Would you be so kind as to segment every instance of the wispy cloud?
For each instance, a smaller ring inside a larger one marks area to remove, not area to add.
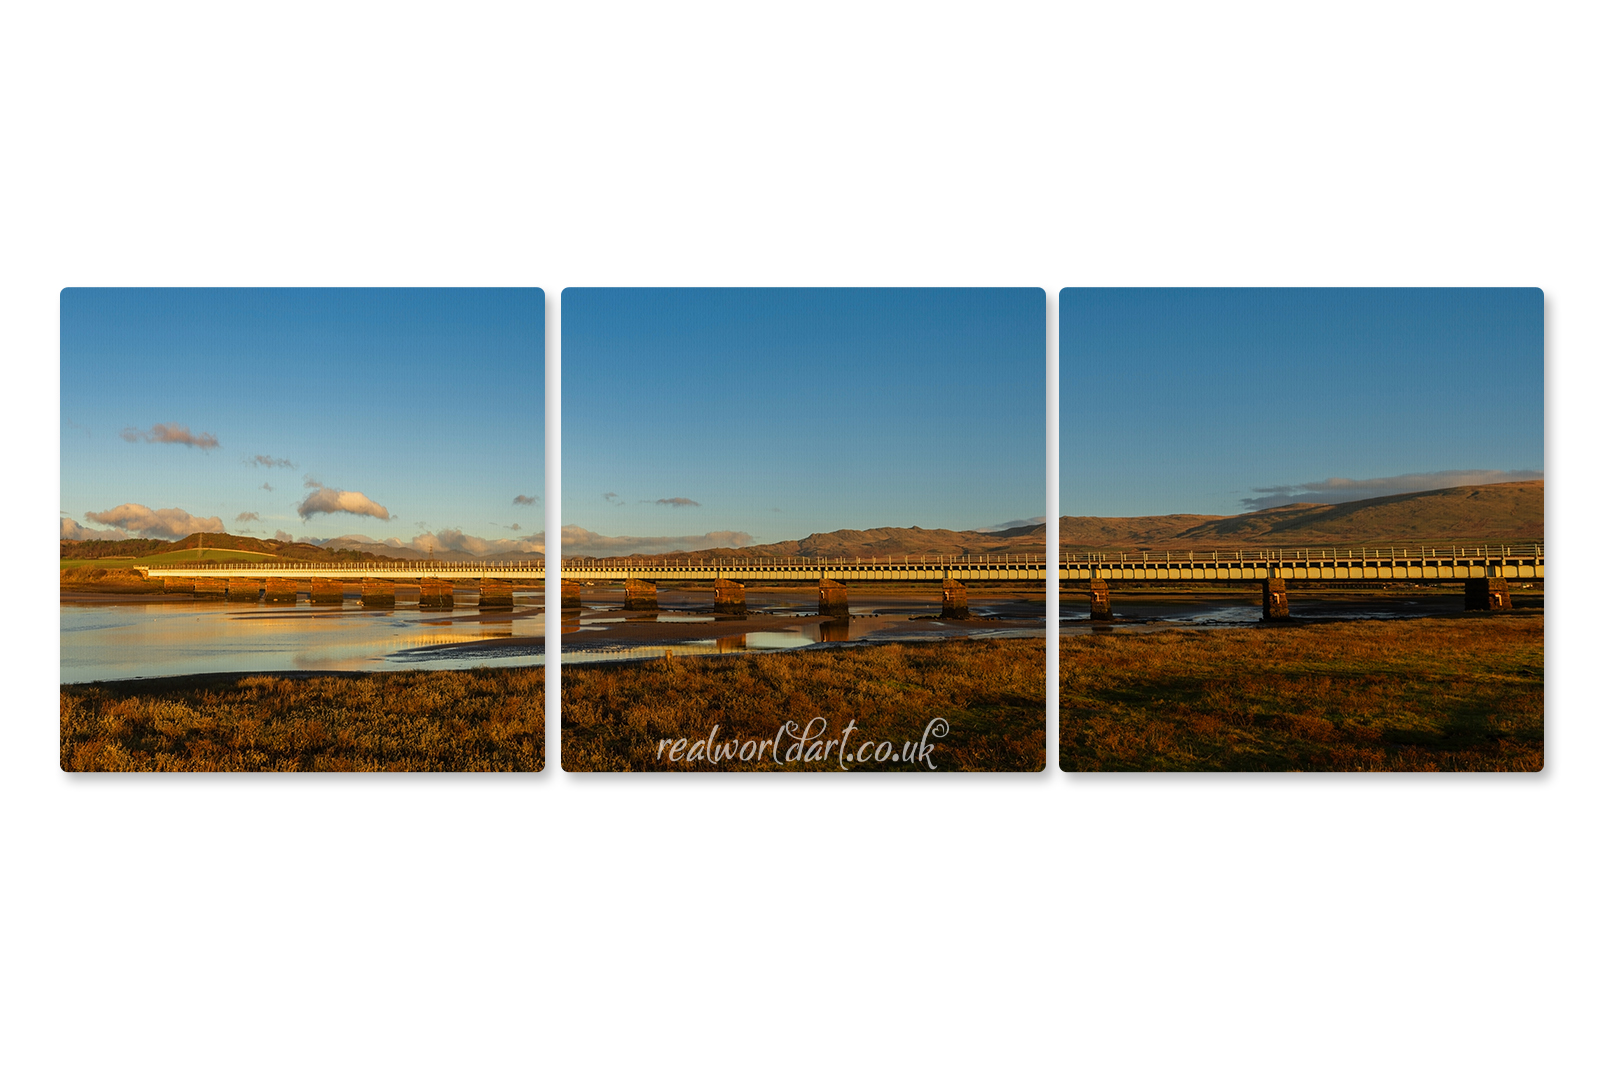
[[[668,506],[676,508],[685,507],[698,507],[702,506],[700,503],[688,498],[682,497],[675,497],[671,498],[661,498],[654,501],[642,500],[638,502],[643,503],[652,503],[656,505]]]
[[[1406,474],[1389,477],[1365,479],[1329,478],[1319,482],[1282,486],[1253,488],[1253,492],[1263,495],[1241,499],[1241,506],[1251,511],[1300,503],[1332,504],[1384,496],[1466,486],[1543,479],[1543,471],[1454,470]]]
[[[652,554],[683,551],[703,551],[718,548],[731,548],[744,547],[754,543],[754,538],[748,533],[736,531],[713,531],[705,534],[673,537],[610,537],[574,525],[562,527],[561,541],[563,553],[570,555],[613,556],[635,554]]]
[[[256,522],[261,520],[261,516],[257,513],[253,512],[241,512],[236,517],[235,521],[240,523],[247,522]]]
[[[244,461],[248,464],[257,467],[295,469],[295,464],[287,458],[276,458],[269,455],[258,454]]]
[[[537,505],[541,498],[537,495],[531,495],[519,494],[513,499],[512,505],[527,506]]]
[[[983,532],[987,533],[998,532],[1010,529],[1040,525],[1046,522],[1046,516],[1039,516],[1031,518],[1010,520],[990,526],[980,527],[974,532]]]
[[[226,532],[220,517],[203,518],[195,516],[180,508],[152,509],[141,504],[125,503],[107,511],[84,513],[88,521],[105,526],[110,526],[143,536],[176,540],[196,532]]]
[[[274,491],[274,487],[269,483],[264,482],[260,488],[266,491],[270,492]]]
[[[602,498],[616,506],[625,506],[627,502],[620,498],[620,494],[613,492],[602,493]]]
[[[314,515],[344,513],[369,516],[388,522],[392,517],[388,509],[360,492],[328,487],[307,476],[305,486],[314,490],[297,506],[297,511],[304,520]]]
[[[179,444],[205,450],[219,448],[219,442],[215,435],[208,433],[194,434],[185,426],[174,423],[168,424],[155,424],[149,431],[142,431],[134,427],[125,428],[120,435],[123,439],[132,442],[144,441],[150,443]]]

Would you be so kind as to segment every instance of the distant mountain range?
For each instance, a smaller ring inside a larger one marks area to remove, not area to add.
[[[1387,496],[1338,504],[1294,504],[1236,516],[1182,515],[1112,518],[1066,516],[1059,519],[1062,550],[1183,550],[1246,546],[1298,547],[1302,546],[1530,543],[1544,540],[1544,484],[1543,480],[1460,487]],[[814,533],[802,539],[705,553],[667,553],[662,558],[714,555],[718,557],[874,557],[935,555],[1044,553],[1044,523],[993,532],[911,528],[881,528]],[[265,553],[292,559],[428,559],[427,552],[359,538],[336,538],[318,545],[287,543],[226,534],[195,534],[176,542],[145,540],[61,542],[62,559],[134,557],[199,547]],[[485,557],[459,551],[440,551],[435,559],[529,559],[534,554],[506,553]]]
[[[1298,547],[1302,546],[1525,543],[1544,541],[1544,484],[1543,480],[1461,487],[1394,495],[1338,504],[1293,504],[1232,517],[1190,514],[1121,518],[1063,516],[1059,521],[1062,550],[1183,550],[1246,546]],[[814,533],[803,539],[704,553],[670,553],[665,556],[729,556],[870,557],[1044,552],[1045,525],[1041,524],[991,532],[912,528],[881,528]]]
[[[1129,518],[1062,517],[1059,521],[1062,550],[1110,548],[1173,550],[1262,545],[1288,548],[1299,546],[1526,543],[1544,540],[1544,482],[1540,480],[1451,488],[1386,496],[1337,504],[1295,504],[1234,516],[1176,515]]]

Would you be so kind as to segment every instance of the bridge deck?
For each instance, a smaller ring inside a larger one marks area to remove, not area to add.
[[[1284,579],[1319,581],[1378,580],[1459,580],[1473,578],[1544,579],[1544,551],[1541,545],[1462,548],[1243,550],[1196,553],[1105,552],[1064,554],[1057,569],[1060,581],[1192,581]],[[580,582],[707,580],[722,578],[740,582],[833,580],[840,581],[1043,581],[1049,574],[1046,560],[1037,554],[903,557],[670,559],[628,558],[561,560],[562,578]],[[321,578],[351,580],[544,580],[546,563],[539,561],[373,561],[322,563],[305,562],[195,561],[142,568],[151,577]]]

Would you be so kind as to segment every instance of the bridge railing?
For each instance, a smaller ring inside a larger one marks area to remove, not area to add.
[[[919,555],[836,557],[721,557],[666,559],[647,557],[562,558],[562,570],[582,570],[630,568],[635,569],[810,569],[844,566],[872,566],[885,567],[1015,565],[1045,566],[1046,558],[1042,553],[1020,554]]]
[[[1127,551],[1061,552],[1061,563],[1150,562],[1295,562],[1390,560],[1544,558],[1544,547],[1542,543],[1515,545],[1372,547],[1336,547],[1322,548],[1152,551],[1136,550]]]
[[[148,565],[156,569],[201,569],[221,571],[255,569],[290,570],[340,570],[361,571],[384,570],[475,570],[511,573],[542,572],[545,568],[544,561],[488,561],[480,562],[437,560],[378,560],[362,562],[338,561],[318,562],[299,560],[271,561],[199,560],[181,560]]]

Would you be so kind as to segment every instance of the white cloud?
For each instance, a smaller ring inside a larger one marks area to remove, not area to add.
[[[176,540],[193,533],[206,532],[222,533],[226,531],[220,517],[205,518],[194,516],[180,508],[152,509],[141,504],[126,503],[107,511],[85,513],[85,518],[96,524],[115,527],[138,535]]]
[[[87,528],[70,518],[62,517],[60,521],[61,525],[60,539],[77,541],[92,540],[122,540],[132,536],[121,529],[105,530],[98,530]]]
[[[713,531],[705,534],[670,537],[609,537],[572,525],[562,527],[562,552],[567,555],[606,556],[702,551],[718,548],[740,548],[754,543],[754,538],[748,533],[733,531]]]
[[[459,529],[446,529],[433,533],[424,533],[413,538],[408,546],[422,551],[445,552],[460,552],[481,556],[515,553],[527,553],[542,554],[545,548],[542,533],[515,539],[486,539],[466,534]]]
[[[360,492],[323,487],[307,478],[307,486],[318,486],[299,505],[297,509],[301,517],[307,519],[316,514],[326,514],[345,513],[370,516],[385,521],[390,520],[391,515],[387,508],[375,502]]]

